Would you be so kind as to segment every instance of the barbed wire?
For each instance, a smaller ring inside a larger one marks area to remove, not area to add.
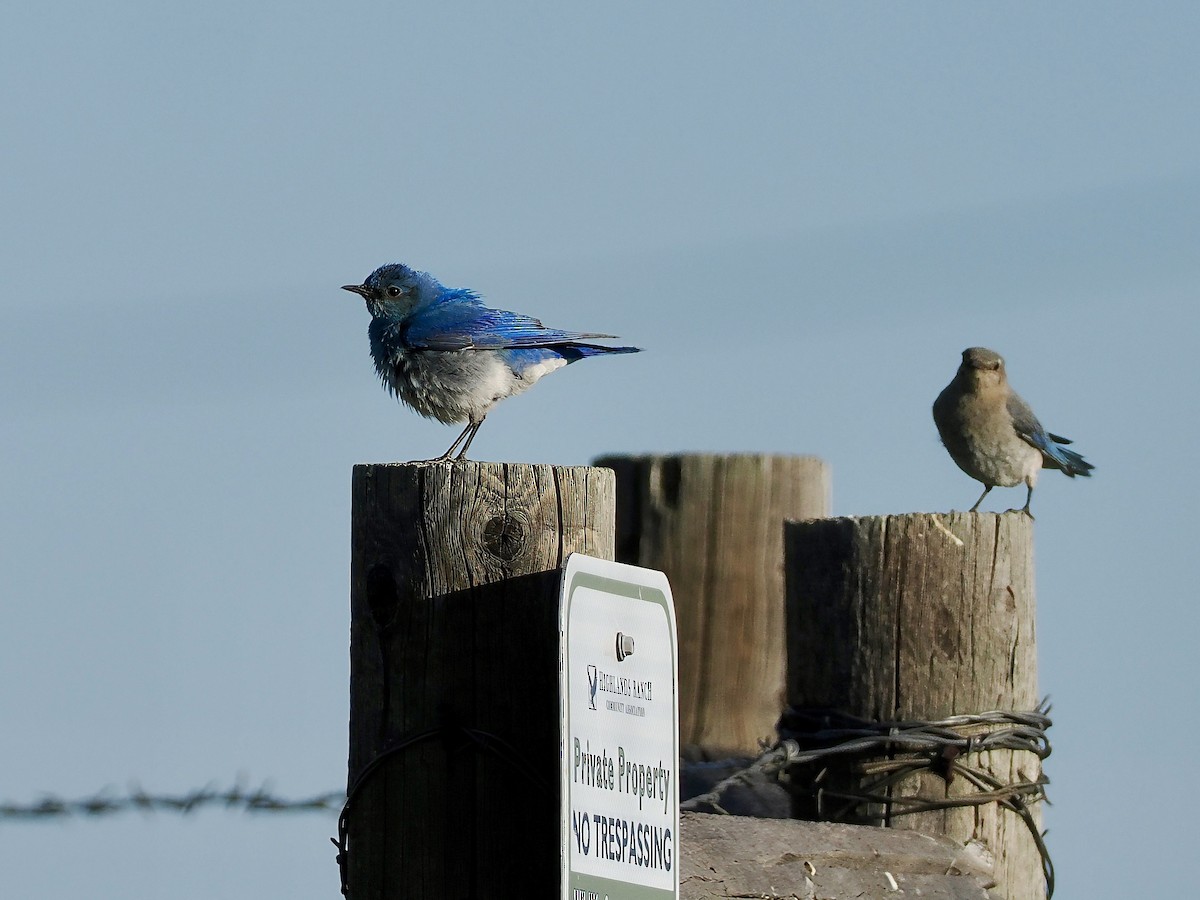
[[[454,738],[461,742],[462,747],[490,753],[509,764],[513,770],[521,773],[543,791],[553,790],[551,783],[529,765],[511,744],[494,734],[461,726],[439,726],[416,732],[411,732],[392,742],[375,756],[357,775],[344,801],[338,821],[338,837],[330,839],[337,850],[336,861],[339,868],[342,896],[350,898],[349,823],[355,808],[355,802],[365,788],[389,761],[407,752],[411,748],[428,740]]]
[[[794,793],[814,797],[821,820],[844,821],[860,806],[886,807],[889,817],[992,803],[1013,811],[1025,823],[1041,855],[1049,898],[1054,894],[1054,869],[1044,838],[1032,814],[1031,805],[1046,799],[1046,777],[1039,772],[1037,779],[1005,784],[984,770],[965,764],[967,755],[993,750],[1028,751],[1042,761],[1052,752],[1046,731],[1051,725],[1048,699],[1031,712],[1000,711],[954,716],[931,722],[917,721],[873,722],[826,710],[786,710],[779,723],[780,742],[706,792],[680,803],[680,810],[723,813],[722,796],[734,787],[768,779],[784,784]],[[46,794],[31,803],[0,802],[0,820],[39,820],[77,816],[106,816],[130,811],[188,814],[202,808],[216,806],[253,813],[340,812],[336,844],[345,894],[346,890],[347,850],[346,835],[351,800],[383,760],[441,732],[431,728],[391,747],[362,772],[350,794],[340,790],[297,799],[276,796],[266,782],[253,790],[240,781],[222,791],[211,784],[181,795],[151,794],[135,784],[123,795],[108,787],[86,798],[68,799]],[[924,770],[940,775],[948,785],[960,774],[977,789],[972,793],[958,797],[928,798],[894,795],[890,788]],[[861,776],[878,777],[853,790],[824,787],[828,765],[805,785],[798,776],[802,765],[831,762],[839,757]],[[462,728],[465,736],[496,753],[502,750],[492,736]],[[730,760],[686,763],[687,769],[729,768]],[[842,801],[838,809],[827,809],[826,800]]]
[[[99,817],[134,811],[145,813],[167,812],[185,815],[206,807],[222,807],[228,810],[241,810],[248,813],[281,813],[338,812],[346,800],[346,791],[332,791],[304,798],[284,798],[272,793],[268,781],[253,789],[239,781],[230,787],[221,790],[212,784],[178,795],[149,793],[136,784],[121,794],[107,787],[90,796],[76,799],[67,799],[44,793],[40,799],[27,803],[0,801],[0,820],[39,820],[79,816]]]
[[[1020,712],[995,710],[973,715],[958,715],[931,722],[917,721],[873,722],[830,710],[786,710],[779,723],[780,741],[748,765],[717,783],[713,788],[680,804],[680,809],[723,814],[722,796],[736,786],[750,786],[765,779],[785,784],[792,794],[814,799],[819,820],[849,821],[861,807],[886,809],[888,817],[995,803],[1017,815],[1028,829],[1041,857],[1049,899],[1054,893],[1054,869],[1043,834],[1033,816],[1032,805],[1046,799],[1047,778],[1039,771],[1037,778],[1006,784],[982,769],[967,764],[966,756],[992,750],[1027,751],[1043,761],[1052,751],[1046,731],[1051,725],[1049,700],[1044,700],[1034,711]],[[949,785],[959,774],[975,788],[973,792],[953,797],[936,798],[901,796],[890,789],[921,771],[937,774]],[[825,787],[830,765],[838,761],[863,779],[856,789]],[[728,766],[727,760],[690,764],[691,769]],[[803,779],[805,765],[818,768],[815,778]],[[829,800],[839,801],[834,809],[828,805]]]

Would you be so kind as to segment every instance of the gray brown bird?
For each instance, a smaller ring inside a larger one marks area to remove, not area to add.
[[[1023,482],[1027,487],[1027,499],[1021,511],[1031,516],[1030,503],[1039,472],[1043,468],[1059,469],[1069,476],[1089,476],[1094,467],[1079,454],[1064,447],[1070,440],[1046,431],[1028,405],[1009,385],[1003,357],[987,348],[973,347],[962,352],[962,361],[954,378],[940,394],[933,405],[933,416],[942,441],[954,461],[964,472],[984,485],[984,490],[970,510],[975,511],[994,486],[1011,487]]]

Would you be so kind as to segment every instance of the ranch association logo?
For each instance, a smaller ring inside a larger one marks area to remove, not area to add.
[[[643,717],[646,715],[644,704],[653,701],[653,680],[639,680],[606,672],[593,665],[587,665],[586,669],[589,688],[589,702],[591,710],[599,710],[596,704],[597,694],[609,694],[604,698],[605,710]]]
[[[596,665],[587,665],[587,675],[589,686],[589,702],[591,710],[596,710],[595,700],[598,687],[598,671]]]

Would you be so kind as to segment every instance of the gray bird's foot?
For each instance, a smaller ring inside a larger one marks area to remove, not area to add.
[[[1028,506],[1020,508],[1011,508],[1005,511],[1006,513],[1022,513],[1027,516],[1028,516],[1031,521],[1036,521],[1036,520]]]
[[[981,504],[991,490],[991,486],[985,486],[984,490],[969,511],[972,512],[977,512]]]

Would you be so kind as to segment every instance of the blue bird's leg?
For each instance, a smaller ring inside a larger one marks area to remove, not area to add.
[[[466,455],[468,449],[484,420],[486,416],[478,421],[480,422],[471,423],[468,427],[470,433],[465,442],[456,459],[458,461],[465,461]]]
[[[474,438],[474,433],[482,422],[482,420],[478,423],[471,421],[450,446],[443,454],[426,461],[431,462],[444,462],[450,460],[452,455],[462,441],[466,438],[469,446],[470,438]],[[459,455],[458,459],[462,459],[467,447],[465,445]]]
[[[972,507],[971,507],[969,511],[976,512],[980,504],[993,487],[988,485]]]

